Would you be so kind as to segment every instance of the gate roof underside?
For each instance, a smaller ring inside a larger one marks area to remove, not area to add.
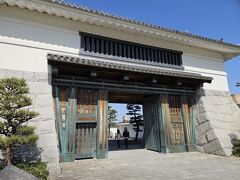
[[[199,81],[201,83],[208,82],[206,83],[211,83],[213,77],[203,76],[201,74],[185,72],[180,70],[179,71],[168,69],[159,68],[149,67],[138,66],[137,64],[133,65],[129,64],[124,64],[120,62],[110,62],[98,60],[90,59],[92,58],[81,57],[69,56],[57,54],[52,54],[50,53],[46,55],[49,62],[58,63],[67,63],[74,64],[91,66],[99,68],[105,68],[119,70],[132,72],[148,74],[157,75],[168,77],[185,78],[183,79],[195,80]]]

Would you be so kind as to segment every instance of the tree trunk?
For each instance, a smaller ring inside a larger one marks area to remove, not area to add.
[[[138,138],[139,130],[139,126],[137,125],[136,133],[135,142],[137,142]]]
[[[6,165],[11,165],[11,149],[12,148],[8,147],[6,149],[6,154],[5,155],[6,157],[5,162],[6,160]]]

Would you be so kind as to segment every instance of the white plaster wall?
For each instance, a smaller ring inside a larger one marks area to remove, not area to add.
[[[48,52],[72,55],[79,55],[80,37],[77,30],[73,30],[68,23],[68,29],[64,28],[51,26],[46,24],[17,19],[12,17],[7,17],[0,13],[0,47],[1,51],[0,56],[0,67],[3,69],[9,69],[29,71],[40,72],[48,72],[48,68],[46,56]],[[226,74],[224,70],[224,62],[219,57],[218,59],[208,58],[208,54],[203,54],[203,56],[195,55],[195,50],[191,53],[189,48],[183,47],[184,54],[183,57],[183,64],[185,68],[185,71],[197,73],[207,76],[213,77],[213,81],[211,84],[205,83],[204,85],[204,89],[221,90],[228,91],[228,87]],[[148,44],[155,45],[153,40],[149,39]],[[108,34],[108,30],[104,29],[106,34]],[[89,24],[89,29],[94,27]],[[133,36],[136,42],[139,41]],[[159,44],[163,44],[160,41],[159,39]],[[203,50],[199,49],[198,53]],[[85,23],[83,27],[87,27]],[[78,29],[82,29],[80,25]],[[176,45],[172,44],[173,48]]]
[[[42,25],[34,23],[26,22],[0,16],[0,47],[1,51],[0,56],[0,67],[3,69],[9,69],[29,71],[40,72],[47,72],[48,70],[46,55],[50,52],[67,54],[71,55],[78,54],[79,52],[80,36],[79,38],[78,32],[47,26]]]
[[[117,134],[117,128],[110,128],[110,132],[109,136],[114,139],[115,139],[115,135]]]
[[[222,60],[210,58],[202,56],[198,56],[191,54],[184,54],[183,57],[183,66],[185,67],[185,71],[191,72],[194,73],[199,73],[205,76],[209,76],[213,78],[213,80],[211,84],[207,83],[204,83],[204,89],[214,90],[229,91],[227,79],[227,74],[224,69],[224,61]]]

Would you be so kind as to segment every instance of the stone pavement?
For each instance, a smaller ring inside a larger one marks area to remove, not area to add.
[[[57,178],[61,180],[81,179],[98,180],[125,180],[154,179],[158,180],[165,179],[197,179],[222,180],[240,179],[240,158],[232,157],[225,157],[200,153],[198,152],[183,153],[163,154],[143,149],[139,149],[135,150],[126,150],[109,152],[109,160],[95,160],[91,159],[78,161],[69,163],[61,163],[62,175]]]

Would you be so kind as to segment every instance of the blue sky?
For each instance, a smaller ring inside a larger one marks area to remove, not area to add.
[[[231,43],[240,44],[240,0],[77,0],[67,0],[67,2],[71,2],[75,4],[80,4],[91,8],[98,9],[117,15],[139,20],[169,28],[176,29],[216,39],[220,39],[222,38],[226,41]],[[229,88],[231,93],[240,93],[240,89],[235,86],[236,82],[240,80],[240,56],[225,63],[225,68],[228,75]],[[125,105],[112,105],[119,110],[119,117],[125,114]]]

